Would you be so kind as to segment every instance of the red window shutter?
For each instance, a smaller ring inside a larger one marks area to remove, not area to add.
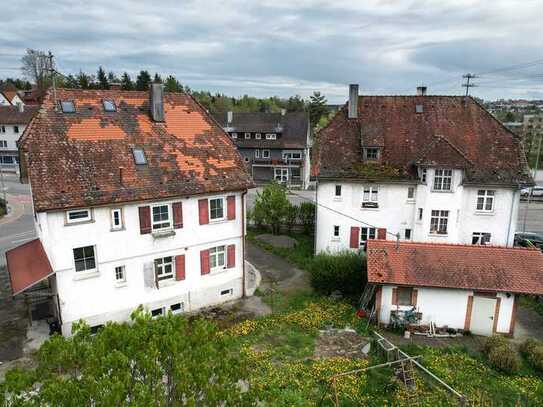
[[[183,227],[183,217],[182,206],[182,202],[174,202],[172,205],[173,214],[174,222],[174,228],[178,229]]]
[[[227,219],[230,220],[235,220],[236,216],[236,197],[234,196],[228,196],[227,199]]]
[[[359,248],[360,244],[360,228],[358,227],[353,227],[355,226],[351,227],[350,238],[350,248]]]
[[[386,240],[386,236],[387,230],[386,228],[378,228],[377,231],[377,239],[384,240]]]
[[[416,289],[412,289],[411,302],[412,307],[417,305],[417,301],[418,291]]]
[[[231,268],[235,267],[235,254],[236,256],[235,250],[235,246],[234,244],[232,245],[228,245],[227,250],[227,268]]]
[[[177,282],[178,281],[185,280],[185,255],[179,255],[175,257],[175,269],[176,273],[175,273]]]
[[[201,199],[198,201],[199,207],[199,224],[201,225],[210,223],[209,222],[209,217],[208,200],[206,199]]]
[[[203,250],[200,252],[201,268],[201,273],[202,275],[209,274],[210,272],[210,267],[209,250]]]
[[[151,226],[150,207],[148,206],[138,207],[139,212],[140,232],[140,234],[147,234],[151,233]]]
[[[392,291],[392,305],[398,305],[398,297],[397,288],[393,288]]]

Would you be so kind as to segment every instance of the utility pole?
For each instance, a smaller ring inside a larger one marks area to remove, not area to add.
[[[543,137],[543,133],[540,133],[539,135],[538,152],[537,150],[536,161],[535,166],[533,174],[534,180],[535,178],[539,167],[542,145]],[[533,187],[531,187],[529,191],[527,202],[524,214],[523,221],[523,226],[522,231],[524,232],[526,231],[527,215],[530,207],[532,192],[533,194]]]
[[[473,79],[477,78],[477,76],[473,74],[469,73],[466,74],[462,76],[465,80],[466,78],[466,82],[461,85],[466,88],[466,92],[465,96],[468,97],[469,95],[469,89],[470,87],[474,87],[478,86],[470,82],[470,80]]]

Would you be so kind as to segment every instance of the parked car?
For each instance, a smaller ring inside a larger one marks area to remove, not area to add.
[[[524,197],[528,197],[530,194],[530,189],[532,192],[532,197],[543,197],[543,186],[536,186],[532,188],[523,188],[521,191],[521,195]]]
[[[527,247],[531,244],[543,250],[543,234],[528,232],[518,232],[515,234],[514,245],[517,246]]]

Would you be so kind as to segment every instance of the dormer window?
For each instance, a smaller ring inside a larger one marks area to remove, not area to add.
[[[236,139],[238,138],[238,134],[236,132],[232,132],[234,133],[231,133],[231,137],[232,139]]]
[[[246,139],[250,139],[251,137],[251,133],[247,132],[245,133],[244,134],[244,138]]]
[[[366,147],[364,148],[363,149],[363,159],[369,161],[375,161],[379,160],[380,151],[379,148],[375,147]]]
[[[103,100],[103,107],[105,112],[116,112],[117,109],[116,108],[115,102],[111,100]]]
[[[269,140],[276,140],[277,136],[276,137],[276,133],[267,133],[266,135],[266,139]]]
[[[260,140],[261,138],[261,133],[255,133],[255,139],[256,139]]]
[[[67,101],[65,100],[60,102],[61,108],[63,113],[74,113],[76,112],[75,105],[73,101]]]
[[[133,150],[133,154],[136,165],[143,165],[147,164],[146,158],[144,153],[143,149],[139,148],[134,148]]]

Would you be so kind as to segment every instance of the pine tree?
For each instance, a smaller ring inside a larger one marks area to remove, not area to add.
[[[98,84],[99,89],[109,89],[109,83],[105,70],[100,66],[97,72],[97,76]]]
[[[80,70],[79,74],[77,75],[77,79],[78,85],[80,89],[91,89],[92,85],[92,78],[88,75],[82,71]]]
[[[131,79],[128,73],[126,72],[124,72],[121,79],[121,89],[129,91],[134,90],[134,84]]]
[[[155,83],[163,83],[163,81],[161,77],[158,73],[155,73],[155,75],[153,81]]]
[[[165,91],[170,92],[181,92],[183,91],[183,87],[175,77],[171,75],[170,75],[166,78],[165,83]]]
[[[325,97],[319,92],[315,91],[311,97],[309,103],[308,107],[310,116],[311,126],[314,128],[319,122],[322,116],[328,113],[328,109],[326,105],[327,101]]]
[[[148,90],[151,83],[151,77],[148,71],[144,70],[142,70],[137,77],[136,82],[136,90],[143,91]]]

